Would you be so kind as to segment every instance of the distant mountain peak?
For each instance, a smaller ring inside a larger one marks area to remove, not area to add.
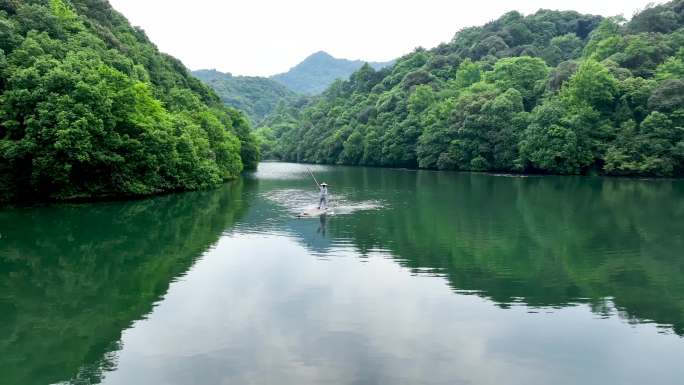
[[[347,79],[350,75],[363,66],[366,61],[358,60],[338,59],[324,51],[317,51],[306,58],[287,72],[275,75],[270,78],[296,92],[304,94],[314,95],[322,92],[337,79]],[[377,69],[393,64],[392,62],[378,63],[368,62],[373,67]]]
[[[307,58],[322,57],[333,59],[335,59],[334,57],[325,51],[321,50],[322,51],[318,51],[308,56]]]

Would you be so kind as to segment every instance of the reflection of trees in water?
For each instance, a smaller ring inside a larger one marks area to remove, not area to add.
[[[519,300],[533,307],[565,306],[574,303],[587,303],[600,314],[610,311],[605,299],[610,298],[622,316],[635,321],[652,321],[673,326],[675,332],[684,336],[684,259],[680,256],[684,248],[684,183],[680,181],[659,181],[570,177],[510,178],[476,174],[420,172],[385,176],[375,170],[363,170],[361,175],[346,183],[358,183],[358,188],[403,191],[393,198],[391,209],[350,218],[351,224],[332,236],[352,238],[362,252],[377,248],[389,249],[405,266],[422,271],[427,267],[446,275],[455,290],[476,292],[504,307]]]
[[[202,253],[219,239],[221,233],[235,223],[245,210],[242,182],[234,182],[218,190],[170,195],[139,201],[57,206],[41,208],[0,211],[0,231],[3,235],[0,245],[0,373],[8,384],[42,384],[70,380],[75,383],[98,383],[105,371],[115,366],[116,353],[122,331],[149,313],[156,302],[162,299],[174,279],[186,272]]]

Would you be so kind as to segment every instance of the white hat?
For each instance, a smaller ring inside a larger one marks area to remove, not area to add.
[[[328,186],[328,184],[324,182],[325,183],[321,183],[321,186]]]

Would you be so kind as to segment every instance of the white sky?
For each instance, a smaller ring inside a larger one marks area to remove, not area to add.
[[[645,7],[649,0],[626,0],[616,1],[594,0],[520,0],[516,1],[494,0],[459,1],[455,0],[423,0],[415,1],[393,0],[170,0],[110,0],[111,4],[135,25],[143,28],[154,43],[162,50],[180,59],[191,69],[213,68],[239,75],[270,75],[286,71],[312,53],[321,50],[340,58],[385,61],[399,57],[419,46],[429,48],[450,40],[456,31],[467,26],[480,25],[514,9],[526,14],[532,13],[539,9],[572,9],[580,12],[611,16],[621,14],[628,18],[637,10]]]

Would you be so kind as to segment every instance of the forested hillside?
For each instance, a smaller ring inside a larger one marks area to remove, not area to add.
[[[269,78],[245,76],[234,76],[229,73],[224,73],[214,70],[199,70],[192,73],[215,91],[226,105],[240,110],[246,113],[254,124],[258,124],[267,116],[272,113],[280,102],[287,103],[291,102],[298,97],[296,93],[285,86]]]
[[[393,67],[377,71],[367,65],[354,73],[348,81],[338,81],[306,108],[282,108],[260,131],[274,147],[271,155],[287,160],[311,162],[431,168],[435,169],[573,174],[644,175],[665,176],[682,175],[684,169],[684,0],[678,0],[659,6],[647,8],[628,22],[620,17],[606,18],[576,13],[542,10],[527,17],[513,11],[483,26],[463,29],[449,42],[430,50],[419,49],[399,59]]]
[[[345,80],[358,69],[363,66],[364,62],[359,60],[355,61],[335,58],[324,52],[318,52],[311,55],[299,64],[285,73],[275,75],[269,78],[252,76],[234,76],[229,73],[223,73],[216,70],[198,70],[191,73],[215,91],[226,105],[243,111],[249,116],[254,124],[259,125],[267,117],[273,113],[280,103],[290,104],[299,102],[301,98],[321,93],[337,79]],[[368,63],[374,68],[379,69],[392,64],[388,63]]]
[[[158,51],[142,30],[132,27],[122,15],[113,10],[106,0],[0,0],[0,200],[25,199],[65,199],[148,194],[174,190],[195,189],[215,185],[235,176],[245,167],[255,167],[258,155],[246,118],[237,111],[223,106],[216,94],[191,75],[179,61]]]
[[[325,52],[320,51],[313,54],[308,57],[302,62],[285,73],[275,75],[270,78],[284,85],[295,92],[308,95],[314,95],[319,94],[332,84],[337,79],[346,79],[354,72],[362,66],[365,62],[358,60],[337,59]],[[368,63],[374,68],[379,69],[389,65],[392,63]]]

